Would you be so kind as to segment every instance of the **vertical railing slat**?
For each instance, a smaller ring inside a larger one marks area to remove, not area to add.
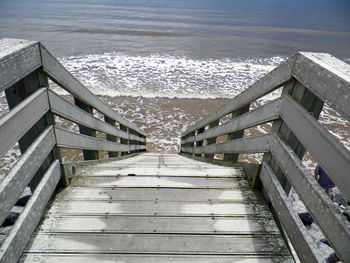
[[[196,135],[198,135],[204,132],[205,131],[205,127],[201,127],[203,128],[198,129],[194,132],[196,132]],[[195,142],[195,147],[199,147],[203,146],[204,141],[203,140]],[[194,154],[194,156],[200,157],[203,155],[201,154]]]
[[[115,126],[116,122],[112,119],[105,115],[104,118],[105,122],[112,125],[113,126]],[[108,141],[117,142],[117,137],[109,134],[106,134],[106,138]],[[118,157],[118,152],[108,152],[108,157],[111,158]]]
[[[83,102],[79,99],[75,97],[74,99],[75,103],[76,106],[92,115],[93,115],[93,107]],[[99,159],[98,151],[90,150],[83,150],[83,154],[84,160],[94,160]],[[87,135],[92,137],[96,137],[96,131],[83,125],[79,125],[79,130],[81,134]]]
[[[248,112],[250,107],[250,104],[247,104],[247,105],[237,110],[232,113],[232,119],[233,119],[243,114]],[[224,159],[225,161],[229,161],[234,163],[238,161],[239,154],[235,153],[226,153],[228,154],[224,154]],[[244,130],[240,130],[240,131],[229,133],[228,136],[227,140],[233,140],[241,138],[244,136]]]
[[[126,126],[120,124],[120,128],[121,130],[126,132],[129,133],[129,128]],[[129,140],[124,138],[121,138],[121,144],[129,145]],[[128,152],[121,152],[121,156],[124,156],[128,154]]]
[[[313,94],[297,81],[294,80],[283,87],[282,95],[290,95],[296,101],[301,105],[311,114],[317,119],[318,118],[323,106],[323,102]],[[272,127],[272,131],[278,133],[288,144],[293,150],[300,159],[302,159],[305,153],[306,149],[300,142],[287,125],[281,120],[274,121]],[[287,179],[282,170],[278,165],[275,159],[269,153],[264,155],[263,161],[269,164],[279,180],[280,180],[282,187],[285,189],[286,193],[289,193],[291,186]]]
[[[217,137],[214,137],[207,139],[207,145],[216,144],[217,140]],[[219,125],[219,120],[216,120],[210,123],[208,128],[210,129],[215,127]],[[205,154],[205,158],[213,159],[214,158],[214,154]]]

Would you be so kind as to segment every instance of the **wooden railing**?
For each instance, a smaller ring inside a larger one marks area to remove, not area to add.
[[[84,160],[98,159],[98,151],[108,151],[108,156],[112,157],[146,151],[146,135],[132,123],[123,118],[102,102],[69,73],[39,42],[11,39],[2,39],[0,43],[0,92],[5,92],[10,112],[0,119],[0,158],[18,142],[20,150],[22,154],[17,162],[0,182],[0,225],[4,222],[14,205],[25,189],[29,185],[33,194],[0,249],[0,262],[16,262],[40,220],[45,209],[60,180],[64,175],[60,167],[60,148],[66,148],[84,150]],[[74,133],[55,126],[55,115],[78,124],[81,134]],[[74,96],[75,105],[49,89],[48,78]],[[105,118],[101,120],[92,115],[94,110],[99,112]],[[104,133],[107,139],[95,138],[96,131]]]
[[[271,204],[283,228],[302,262],[320,262],[324,260],[315,246],[298,216],[294,213],[290,202],[287,197],[292,185],[336,252],[343,262],[350,262],[350,224],[346,218],[312,177],[308,175],[301,161],[306,150],[312,155],[346,197],[350,201],[350,153],[332,134],[319,123],[317,119],[325,102],[349,121],[350,116],[350,65],[343,62],[327,54],[311,53],[297,53],[229,102],[216,111],[187,129],[181,136],[181,153],[190,157],[206,161],[228,163],[237,163],[240,154],[248,154],[263,153],[263,155],[256,178],[250,178],[255,187],[261,186],[266,197]],[[282,95],[278,98],[262,106],[249,110],[251,103],[283,86]],[[244,130],[268,123],[272,123],[271,131],[267,134],[255,136],[244,137]],[[226,135],[228,140],[219,142],[216,137]],[[215,154],[223,155],[222,161],[213,159]],[[225,121],[228,117],[233,119]]]

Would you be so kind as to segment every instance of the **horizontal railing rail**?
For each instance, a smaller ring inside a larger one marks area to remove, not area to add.
[[[6,115],[0,120],[0,156],[7,152],[23,135],[49,111],[49,103],[47,97],[47,93],[45,88],[41,88],[29,97],[23,101],[16,107]]]
[[[57,115],[67,120],[73,121],[75,123],[80,124],[93,129],[97,130],[101,132],[130,140],[135,140],[143,143],[147,140],[143,137],[139,136],[117,129],[112,125],[104,121],[97,118],[77,107],[73,104],[67,101],[49,89],[49,100],[52,112]]]
[[[281,103],[282,99],[281,98],[276,100],[254,110],[239,116],[219,126],[216,126],[210,129],[195,136],[191,136],[186,138],[187,139],[182,140],[182,143],[186,143],[200,141],[211,138],[216,137],[245,129],[249,128],[269,122],[275,120],[279,118],[279,108],[281,107]]]
[[[99,99],[70,74],[46,48],[40,42],[12,39],[2,39],[0,43],[0,93],[4,91],[10,111],[0,119],[0,159],[18,143],[21,154],[17,161],[7,173],[0,178],[0,224],[1,226],[28,185],[31,189],[32,195],[4,241],[0,245],[0,262],[16,262],[21,254],[31,235],[40,221],[45,209],[59,182],[66,182],[63,171],[60,167],[61,158],[60,149],[65,148],[83,150],[84,160],[99,159],[99,151],[108,152],[108,157],[114,157],[146,151],[146,134],[133,123],[123,118]],[[75,105],[49,89],[49,79],[54,82],[74,97]],[[67,130],[57,127],[54,122],[58,118],[66,122]],[[79,126],[80,134],[71,131],[70,123]],[[103,133],[97,139],[96,131]],[[94,116],[97,112],[102,119]]]
[[[309,53],[297,53],[226,104],[214,112],[187,129],[181,136],[181,153],[193,158],[205,161],[220,162],[212,158],[223,159],[221,163],[238,163],[240,154],[251,153],[264,153],[260,165],[261,169],[254,179],[248,174],[255,187],[262,187],[282,226],[302,262],[319,262],[323,260],[319,252],[298,216],[294,212],[291,204],[287,197],[291,186],[297,193],[340,258],[345,262],[350,261],[350,223],[315,180],[306,171],[301,160],[307,150],[329,176],[345,196],[350,201],[350,152],[342,143],[317,120],[325,102],[346,120],[350,120],[350,65],[343,62],[327,54]],[[257,100],[279,88],[283,88],[280,97],[261,106],[249,107]],[[267,123],[271,126],[270,131],[263,135],[254,135],[254,133],[245,133],[246,129],[256,128]]]
[[[198,154],[212,154],[235,153],[263,153],[268,151],[267,143],[269,139],[270,135],[266,134],[267,135],[259,135],[261,136],[243,138],[229,141],[218,144],[213,144],[205,146],[197,147],[184,147],[183,152]]]
[[[78,134],[65,130],[59,128],[55,128],[55,132],[57,139],[57,144],[59,147],[75,149],[98,150],[108,151],[131,152],[129,151],[143,150],[145,146],[141,145],[126,145],[105,140],[100,139],[85,135]]]

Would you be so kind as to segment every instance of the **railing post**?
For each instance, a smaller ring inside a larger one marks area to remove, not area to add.
[[[129,145],[137,145],[138,143],[137,141],[133,140],[129,140]],[[136,135],[137,135],[137,132],[129,128],[129,134]],[[128,153],[133,154],[131,153],[135,153],[138,151],[136,150],[132,150]]]
[[[189,142],[187,145],[187,147],[195,147],[195,142]],[[189,137],[195,136],[196,132],[197,131],[193,131],[189,133],[188,136]],[[194,154],[192,153],[187,153],[190,155],[194,156]]]
[[[250,104],[247,104],[247,105],[233,112],[232,113],[232,119],[233,119],[243,114],[248,112],[250,107]],[[225,153],[224,156],[224,160],[227,161],[234,162],[234,163],[238,161],[239,154],[237,153]],[[240,131],[233,132],[228,134],[228,138],[227,139],[228,141],[231,140],[242,138],[244,135],[244,130],[240,130]]]
[[[300,83],[296,80],[292,80],[292,81],[285,85],[282,92],[282,96],[285,95],[290,95],[297,102],[301,105],[311,114],[317,119],[321,113],[324,102],[317,97]],[[275,132],[279,134],[281,138],[283,138],[296,154],[301,161],[305,153],[305,149],[298,139],[296,137],[285,123],[281,119],[273,122],[272,128],[272,132]],[[275,160],[270,153],[264,154],[262,162],[265,162],[269,164],[275,173],[281,184],[288,195],[291,187],[283,172],[280,168]]]
[[[75,105],[85,111],[92,115],[93,113],[93,108],[82,101],[76,97],[74,97]],[[84,160],[94,160],[99,159],[98,151],[92,150],[83,150],[83,154]],[[96,131],[83,125],[79,125],[79,130],[81,134],[87,135],[92,137],[96,137]]]
[[[134,134],[139,137],[144,139],[147,137],[141,134],[136,131],[134,131]],[[134,142],[133,140],[134,144],[139,145],[146,145],[146,143],[144,142],[134,140]],[[143,149],[145,150],[140,149],[138,150],[133,151],[136,152],[143,152],[147,150]]]
[[[146,140],[140,144],[143,145],[145,145],[146,147],[147,143],[146,138],[148,138],[144,135],[141,135],[142,138]],[[140,152],[145,152],[148,150],[146,149],[142,149],[144,150],[140,150]]]
[[[121,130],[126,132],[129,133],[129,128],[125,126],[120,124],[120,128]],[[121,138],[121,144],[129,145],[129,140],[127,139]],[[121,152],[121,156],[123,156],[128,155],[129,151],[125,152]]]
[[[115,126],[115,124],[116,124],[114,120],[105,115],[104,114],[104,118],[105,122],[113,126]],[[106,134],[106,139],[109,141],[113,142],[117,142],[117,137],[109,134]],[[108,157],[111,158],[118,157],[118,152],[108,152]]]
[[[188,136],[188,134],[186,134],[186,135],[181,137],[180,148],[180,154],[186,154],[186,152],[182,152],[184,151],[182,149],[186,147],[187,147],[188,143],[182,143],[184,139],[185,140]]]
[[[217,140],[217,137],[214,137],[207,139],[207,145],[216,144]],[[219,120],[218,120],[211,122],[209,125],[209,129],[213,128],[217,126],[218,126],[219,122]],[[205,154],[205,157],[208,158],[212,159],[214,158],[214,154]]]
[[[200,135],[199,134],[204,132],[205,131],[205,127],[203,127],[197,130],[196,131],[196,135]],[[196,147],[200,147],[203,146],[203,140],[201,141],[197,141],[195,144]],[[194,156],[200,157],[203,155],[201,154],[194,154]]]
[[[44,87],[48,87],[48,81],[46,76],[38,70],[31,73],[11,87],[5,90],[6,98],[10,109],[13,108],[40,88]],[[35,124],[26,133],[18,142],[22,155],[33,142],[44,130],[47,127],[54,124],[54,118],[51,113],[47,113]],[[38,170],[29,184],[32,193],[51,164],[53,160],[59,158],[59,152],[57,148],[52,151],[45,160],[42,165]]]

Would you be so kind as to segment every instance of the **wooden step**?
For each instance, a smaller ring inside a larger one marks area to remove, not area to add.
[[[59,233],[84,232],[89,233],[137,233],[150,234],[154,233],[171,234],[223,234],[256,235],[279,235],[279,231],[272,219],[243,217],[182,217],[128,216],[59,216],[57,217],[51,216],[44,221],[40,228],[40,232]]]
[[[140,255],[120,254],[97,254],[93,253],[85,254],[66,254],[62,253],[56,254],[52,253],[46,254],[24,253],[24,254],[20,261],[22,263],[28,263],[32,262],[39,263],[83,263],[101,263],[99,262],[108,263],[161,263],[169,262],[176,263],[230,263],[234,262],[245,263],[274,263],[278,262],[283,263],[288,263],[295,262],[288,256],[281,256],[275,255],[271,256],[251,255],[208,255],[150,255],[144,254]]]
[[[285,248],[283,240],[280,236],[274,235],[272,239],[268,239],[266,236],[246,235],[195,235],[143,234],[108,234],[102,233],[98,234],[92,233],[61,233],[57,234],[51,233],[39,233],[32,238],[26,250],[35,253],[109,253],[154,254],[177,254],[214,255],[218,254],[223,255],[287,255],[288,251]]]
[[[188,202],[207,202],[213,201],[217,202],[234,201],[253,202],[262,202],[263,200],[261,193],[254,190],[248,189],[243,190],[241,189],[206,189],[204,192],[203,189],[188,188],[184,189],[178,188],[153,188],[120,188],[116,189],[109,187],[69,187],[58,197],[60,202],[64,202],[68,200],[105,200],[109,201],[120,200],[138,201],[136,200],[153,201],[165,201]]]
[[[50,214],[59,215],[109,215],[146,215],[169,216],[245,216],[270,217],[271,215],[265,204],[256,204],[237,202],[222,203],[206,202],[171,202],[149,201],[66,201],[55,204],[50,210]]]
[[[189,177],[174,177],[160,176],[154,175],[156,176],[80,176],[75,178],[71,186],[90,187],[141,187],[174,188],[187,188],[220,189],[231,189],[240,187],[248,188],[248,185],[246,181],[235,178],[209,178],[195,177],[197,178]]]

